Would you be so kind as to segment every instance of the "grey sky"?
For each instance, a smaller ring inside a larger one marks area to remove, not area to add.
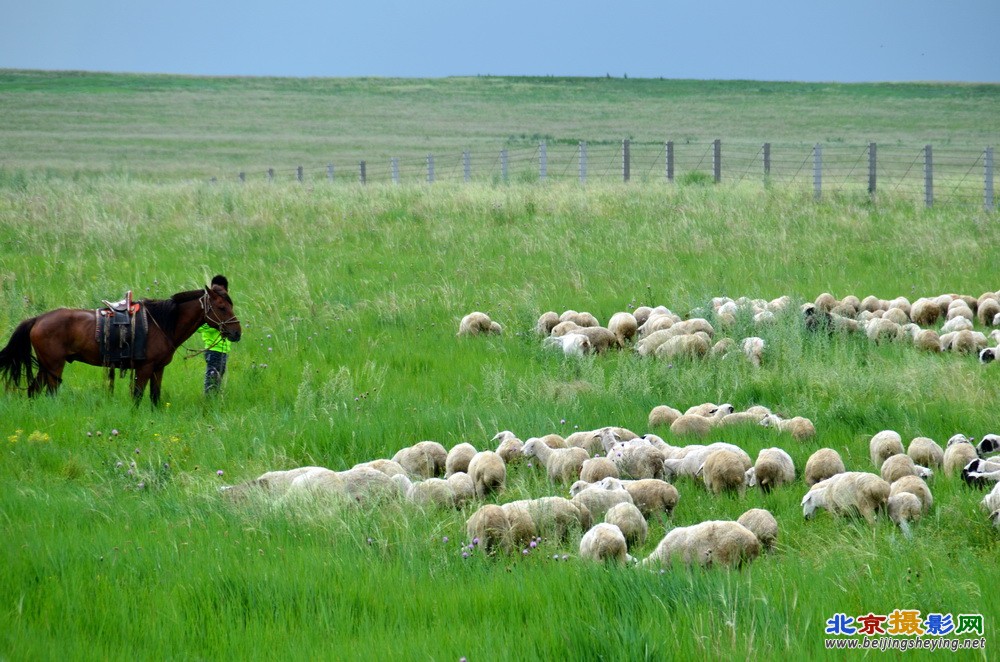
[[[515,0],[499,3],[447,0],[424,1],[382,0],[276,2],[272,0],[179,0],[153,3],[146,0],[5,0],[0,25],[0,68],[174,73],[203,75],[354,76],[547,75],[827,81],[945,81],[1000,82],[1000,0],[696,0],[691,2],[628,0],[557,2]]]

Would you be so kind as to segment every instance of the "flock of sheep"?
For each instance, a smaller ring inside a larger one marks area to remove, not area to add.
[[[592,313],[567,310],[560,315],[550,310],[539,317],[535,328],[547,346],[558,348],[567,355],[580,356],[632,345],[639,355],[662,357],[724,355],[737,348],[755,365],[760,365],[765,351],[765,340],[755,335],[737,342],[728,336],[716,340],[716,329],[734,328],[743,315],[757,326],[772,324],[777,316],[793,308],[791,297],[785,296],[768,301],[759,299],[718,297],[712,299],[710,308],[694,310],[685,320],[664,306],[639,306],[633,312],[616,312],[603,327]],[[862,333],[875,342],[906,341],[923,350],[976,353],[984,364],[995,360],[1000,339],[1000,330],[994,330],[988,335],[974,329],[976,320],[983,328],[1000,326],[1000,292],[985,292],[977,298],[968,295],[948,294],[918,299],[912,303],[904,296],[888,301],[870,295],[863,300],[851,295],[839,300],[829,293],[820,294],[814,302],[802,304],[800,308],[806,327],[812,330],[825,329],[831,332]],[[458,335],[500,334],[503,328],[483,312],[473,312],[461,319]]]
[[[222,489],[226,497],[240,501],[255,493],[265,498],[312,499],[323,495],[362,503],[382,499],[401,499],[425,508],[464,508],[476,505],[465,524],[469,543],[489,554],[522,551],[541,537],[562,543],[579,531],[579,558],[634,562],[628,550],[647,541],[650,518],[671,518],[679,501],[678,478],[702,483],[711,494],[756,488],[766,491],[794,485],[798,475],[791,456],[782,448],[762,448],[754,462],[740,446],[722,442],[673,446],[652,432],[641,436],[619,426],[562,435],[552,434],[522,440],[508,430],[494,436],[492,449],[479,450],[469,443],[460,443],[449,450],[436,441],[423,441],[399,450],[391,459],[376,459],[339,472],[318,466],[268,472],[251,481]],[[800,503],[808,520],[821,508],[836,516],[859,515],[872,523],[882,510],[909,536],[911,524],[929,511],[934,502],[927,482],[937,470],[950,477],[959,472],[971,486],[995,485],[981,502],[994,524],[1000,528],[1000,461],[987,458],[1000,450],[1000,437],[986,434],[977,446],[961,433],[952,437],[944,448],[925,436],[913,439],[905,451],[899,433],[886,429],[870,438],[870,457],[879,473],[847,470],[837,450],[825,447],[811,454],[802,476],[807,490]],[[750,561],[776,545],[779,523],[769,511],[754,507],[735,521],[713,520],[671,529],[642,563],[659,567],[673,563],[734,566]],[[727,418],[745,424],[782,422],[763,406],[736,413],[730,404],[703,403],[683,412],[661,404],[648,414],[651,428],[693,417],[703,419],[711,430],[726,425]],[[565,489],[565,496],[548,495],[502,503],[510,463],[534,461],[544,468],[550,484]]]

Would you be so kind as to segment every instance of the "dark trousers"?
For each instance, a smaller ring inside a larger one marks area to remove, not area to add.
[[[216,391],[220,388],[222,379],[226,370],[227,360],[228,354],[209,350],[204,352],[206,363],[206,372],[204,386],[205,393]]]

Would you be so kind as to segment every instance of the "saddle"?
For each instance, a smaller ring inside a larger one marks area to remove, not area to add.
[[[102,300],[106,307],[96,309],[96,337],[103,365],[111,367],[118,367],[123,371],[131,367],[134,361],[145,359],[146,342],[148,333],[148,322],[146,310],[141,303],[132,301],[132,292],[128,291],[123,299],[113,302]]]

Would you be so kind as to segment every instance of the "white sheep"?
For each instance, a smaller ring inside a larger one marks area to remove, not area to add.
[[[493,441],[498,443],[496,452],[500,455],[503,460],[508,464],[522,456],[523,442],[515,436],[513,432],[504,430],[498,433],[494,436]]]
[[[921,504],[919,498],[913,494],[908,492],[903,492],[889,497],[887,501],[887,509],[890,519],[899,526],[904,535],[909,538],[912,535],[909,523],[914,522],[919,520],[921,516]]]
[[[982,508],[987,512],[993,512],[1000,508],[1000,483],[997,483],[990,492],[985,495],[981,501]]]
[[[465,472],[455,472],[446,478],[455,495],[456,506],[461,507],[468,501],[475,497],[475,485],[471,476]]]
[[[266,472],[255,479],[239,484],[220,488],[221,495],[231,501],[240,502],[256,494],[266,494],[280,497],[286,493],[294,480],[299,476],[317,470],[330,471],[322,467],[310,466],[305,466],[292,469]]]
[[[606,328],[598,326],[579,328],[573,332],[588,337],[592,353],[601,354],[613,348],[621,348],[622,346],[615,334]]]
[[[400,464],[406,471],[411,478],[427,478],[440,476],[444,473],[447,459],[447,451],[440,443],[432,441],[422,441],[412,446],[401,449],[393,456],[392,460]]]
[[[664,405],[658,405],[651,410],[648,417],[648,426],[651,428],[658,426],[665,425],[669,426],[672,422],[682,415],[677,409]]]
[[[746,488],[746,471],[750,468],[749,461],[744,461],[744,458],[730,450],[722,449],[711,452],[706,458],[705,461],[698,471],[708,489],[717,495],[725,490],[737,490],[742,497]]]
[[[790,419],[784,419],[774,414],[770,414],[761,418],[760,425],[764,427],[772,427],[779,432],[790,434],[796,441],[802,441],[813,437],[816,433],[815,427],[811,420],[805,417],[797,416]]]
[[[767,510],[758,508],[753,508],[742,514],[737,520],[737,522],[753,532],[760,542],[765,550],[773,550],[777,541],[778,533],[778,527],[777,522],[773,515]]]
[[[476,453],[470,461],[468,467],[468,474],[472,479],[476,496],[482,498],[492,493],[501,491],[505,488],[506,480],[506,464],[498,453],[487,450]]]
[[[521,453],[526,457],[537,457],[546,467],[549,479],[555,482],[570,483],[578,478],[584,461],[590,457],[589,453],[584,449],[577,447],[561,449],[552,449],[540,440],[532,439],[525,443]]]
[[[880,469],[881,474],[883,479],[890,484],[895,481],[904,476],[912,475],[927,479],[931,477],[933,473],[929,468],[916,465],[911,457],[905,454],[897,454],[891,456],[884,461]]]
[[[971,461],[978,458],[978,455],[975,448],[969,440],[962,435],[955,435],[950,439],[944,452],[943,465],[943,473],[947,476],[952,476],[959,472]]]
[[[515,501],[503,505],[513,525],[514,520],[511,514],[518,508],[529,516],[531,523],[531,529],[535,534],[558,540],[565,540],[572,531],[586,530],[592,524],[592,516],[589,510],[581,504],[562,497],[551,496],[532,499]],[[524,530],[529,530],[525,525]]]
[[[683,448],[679,453],[675,453],[673,457],[664,460],[665,479],[669,480],[675,476],[685,476],[696,477],[709,454],[717,450],[729,450],[740,456],[744,464],[743,472],[752,465],[749,455],[742,449],[735,445],[723,442],[714,442],[706,446],[700,445],[690,445]]]
[[[646,518],[662,512],[665,517],[670,517],[679,500],[678,490],[671,484],[659,479],[639,479],[637,480],[621,480],[620,483],[632,498],[634,504]]]
[[[422,481],[413,482],[409,487],[406,493],[406,499],[411,502],[423,506],[428,505],[441,508],[452,508],[457,506],[456,495],[451,483],[447,480],[439,478],[429,478]]]
[[[620,473],[616,464],[606,457],[596,457],[585,460],[582,465],[580,475],[580,479],[589,483],[597,482],[606,477],[620,478]]]
[[[457,472],[468,472],[469,463],[478,451],[471,443],[464,442],[456,445],[449,451],[446,457],[445,470],[445,476],[448,477]]]
[[[811,519],[817,509],[823,508],[835,515],[847,515],[858,513],[870,523],[874,523],[877,511],[885,507],[890,491],[890,485],[878,475],[865,472],[845,472],[816,483],[802,499],[803,514],[806,519]]]
[[[749,337],[743,339],[740,344],[741,349],[745,355],[755,367],[760,367],[762,360],[766,344],[763,338],[757,337]]]
[[[607,328],[615,335],[619,343],[622,347],[625,343],[634,339],[637,334],[638,324],[636,319],[631,313],[625,312],[618,312],[613,315],[608,322]]]
[[[543,342],[546,346],[553,347],[557,347],[567,356],[580,357],[593,352],[593,347],[589,338],[584,334],[575,332],[571,332],[561,336],[549,336]]]
[[[781,448],[774,447],[762,449],[759,453],[754,466],[746,470],[747,486],[752,487],[759,485],[765,493],[776,487],[793,482],[795,478],[795,468],[791,456]]]
[[[917,497],[920,501],[922,513],[928,513],[933,504],[933,497],[926,483],[918,476],[911,475],[905,476],[891,483],[889,496],[891,497],[904,492],[910,493]]]
[[[806,485],[810,487],[823,480],[840,473],[844,473],[846,469],[844,463],[839,454],[836,450],[829,448],[821,448],[812,454],[806,463],[805,472],[805,479]]]
[[[927,437],[916,437],[911,441],[906,453],[912,458],[915,463],[932,469],[940,469],[943,465],[944,451],[934,440]]]
[[[466,524],[466,531],[470,543],[484,550],[487,554],[491,554],[498,550],[508,551],[511,547],[510,522],[505,511],[499,505],[487,504],[481,507],[470,516]]]
[[[392,476],[401,474],[406,475],[406,471],[404,467],[397,462],[385,459],[378,459],[354,465],[354,469],[368,468],[380,471],[391,477]]]
[[[470,313],[462,318],[457,335],[462,336],[474,336],[484,334],[498,334],[502,332],[502,326],[492,320],[487,314],[478,311]]]
[[[911,305],[910,316],[911,320],[918,325],[925,327],[935,325],[942,313],[942,311],[935,301],[924,298],[919,298]]]
[[[572,502],[586,509],[594,520],[602,520],[609,509],[616,504],[624,502],[633,503],[631,496],[618,479],[606,478],[601,481],[590,485],[581,490],[571,498]]]
[[[644,565],[671,565],[675,560],[690,566],[694,564],[705,566],[719,565],[726,566],[738,566],[759,556],[762,548],[761,542],[753,532],[735,521],[715,520],[698,523],[691,526],[675,528],[668,532],[655,549],[643,562]]]
[[[985,299],[978,307],[977,318],[982,326],[992,326],[997,315],[1000,314],[1000,303],[995,298]]]
[[[891,430],[883,430],[872,437],[869,443],[871,460],[876,468],[880,469],[885,460],[892,455],[905,453],[902,443],[902,439],[898,432]]]
[[[707,436],[711,433],[713,426],[712,421],[706,417],[695,414],[685,414],[674,420],[670,425],[670,429],[671,433],[677,436],[694,436],[703,437]]]
[[[639,508],[633,504],[622,502],[611,507],[605,515],[604,521],[619,528],[624,535],[628,546],[644,544],[648,535],[648,524]]]
[[[560,322],[559,315],[553,311],[549,311],[542,314],[537,321],[535,329],[537,334],[543,336],[548,336],[556,325]]]
[[[599,523],[586,532],[580,542],[580,557],[596,561],[615,561],[624,564],[632,559],[627,553],[627,545],[625,537],[620,529],[616,525],[605,523]]]

